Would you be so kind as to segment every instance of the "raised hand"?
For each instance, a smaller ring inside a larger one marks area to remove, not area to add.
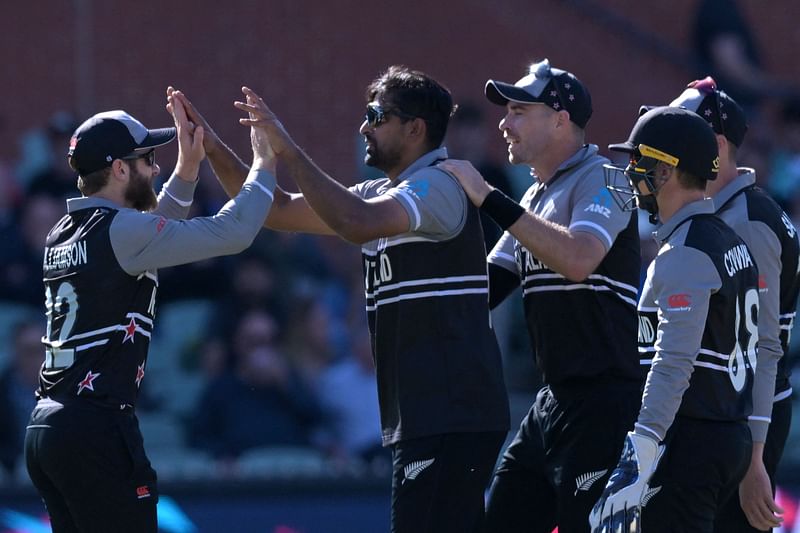
[[[188,181],[196,181],[199,171],[199,166],[205,156],[203,146],[204,130],[202,126],[193,126],[188,120],[183,103],[178,99],[174,91],[168,95],[167,109],[172,115],[177,131],[179,152],[175,172],[181,179]]]
[[[221,143],[220,139],[211,126],[182,91],[175,89],[170,85],[167,89],[167,94],[168,102],[171,97],[180,101],[184,108],[191,130],[198,126],[202,128],[204,132],[203,139],[203,144],[206,154],[211,153],[218,148]],[[166,108],[170,109],[170,104],[168,103]]]
[[[649,489],[648,483],[664,451],[664,445],[660,446],[654,439],[628,432],[619,463],[610,478],[600,498],[591,511],[589,518],[591,533],[610,533],[614,532],[641,533],[641,509],[648,499],[653,496],[658,489]]]
[[[259,146],[259,150],[269,149],[272,155],[278,157],[291,154],[297,151],[297,146],[276,116],[256,93],[247,87],[243,87],[242,91],[246,97],[246,102],[235,101],[234,106],[248,113],[248,118],[240,118],[240,124],[252,127],[251,137],[260,136],[259,143],[266,142],[266,146]],[[254,143],[254,153],[257,148]]]

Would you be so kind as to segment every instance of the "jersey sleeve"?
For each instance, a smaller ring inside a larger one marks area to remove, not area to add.
[[[181,219],[187,216],[193,202],[194,192],[198,181],[188,182],[181,179],[173,173],[161,190],[158,196],[158,204],[156,208],[152,213],[170,219]]]
[[[754,442],[765,442],[771,415],[778,361],[782,355],[780,339],[780,297],[781,245],[779,239],[767,225],[761,222],[753,222],[736,229],[748,245],[757,263],[759,275],[758,351],[753,390],[753,412],[749,419],[749,424]]]
[[[571,220],[569,226],[570,232],[584,232],[592,234],[602,242],[606,252],[611,248],[618,234],[625,229],[630,221],[631,213],[622,210],[614,200],[606,187],[602,167],[598,165],[588,174],[581,177],[575,188],[572,204]]]
[[[466,194],[453,176],[438,168],[426,167],[412,174],[385,193],[398,200],[408,214],[410,222],[409,231],[433,237],[442,240],[452,238],[460,232],[466,222],[467,208]]]
[[[188,263],[216,256],[237,253],[250,244],[262,226],[272,203],[274,187],[276,183],[275,176],[266,171],[251,171],[237,196],[225,204],[216,215],[205,217],[199,217],[187,220],[176,220],[154,213],[144,213],[131,209],[122,209],[114,219],[110,228],[111,244],[120,266],[132,276],[145,271]]]
[[[694,364],[700,348],[709,309],[711,295],[721,287],[722,281],[711,259],[699,250],[683,246],[665,248],[654,260],[652,267],[648,272],[648,282],[652,286],[654,301],[658,303],[658,321],[655,354],[646,381],[639,418],[635,426],[635,432],[663,440],[676,415],[694,369]]]

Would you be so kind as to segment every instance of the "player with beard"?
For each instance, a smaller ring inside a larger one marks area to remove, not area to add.
[[[252,129],[253,165],[237,196],[212,217],[183,220],[191,206],[200,163],[203,158],[203,129],[189,127],[182,104],[171,97],[167,107],[177,127],[151,130],[122,110],[100,113],[87,120],[74,132],[69,149],[69,164],[79,173],[78,187],[84,197],[68,199],[67,213],[47,235],[43,263],[47,322],[44,359],[39,378],[38,400],[26,432],[25,454],[28,473],[46,505],[54,533],[81,531],[154,533],[158,530],[156,508],[158,497],[155,474],[146,455],[135,412],[136,400],[145,372],[155,310],[158,281],[156,269],[238,252],[249,246],[259,230],[271,204],[275,180],[266,137],[261,129]],[[176,169],[157,198],[151,185],[161,169],[155,162],[155,149],[177,137],[179,148]]]
[[[265,226],[276,229],[334,235],[361,245],[366,287],[366,306],[377,375],[383,442],[393,452],[391,531],[397,532],[480,532],[484,513],[484,492],[510,421],[499,350],[490,321],[484,240],[478,214],[453,176],[434,166],[448,156],[441,144],[454,107],[450,92],[424,73],[393,65],[370,84],[366,92],[367,109],[360,129],[367,146],[366,163],[385,172],[385,176],[346,188],[319,169],[295,143],[263,101],[235,104],[252,117],[240,121],[267,132],[274,152],[303,193],[285,193],[279,189]],[[238,188],[247,169],[220,140],[185,99],[190,120],[203,126],[205,148],[211,164],[230,195]]]

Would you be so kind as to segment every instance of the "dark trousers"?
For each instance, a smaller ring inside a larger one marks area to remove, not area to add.
[[[393,465],[392,486],[391,529],[392,533],[478,533],[483,531],[484,509],[484,494],[507,432],[477,432],[473,433],[453,433],[406,440],[392,445]]]
[[[506,451],[494,477],[487,508],[486,530],[493,533],[550,533],[557,525],[560,533],[589,533],[588,516],[619,459],[626,433],[633,428],[640,407],[641,391],[639,382],[598,382],[556,387],[545,387],[539,391],[535,402],[522,424],[514,440]]]
[[[157,533],[156,508],[158,497],[155,473],[145,455],[137,419],[133,413],[80,404],[65,406],[51,402],[40,402],[34,410],[25,436],[25,459],[29,475],[47,507],[54,533]]]
[[[792,413],[792,398],[788,397],[773,404],[771,420],[764,448],[763,462],[772,483],[773,495],[775,487],[775,475],[790,429]],[[754,533],[760,531],[750,525],[741,507],[737,489],[723,505],[718,512],[714,527],[715,533]]]
[[[749,465],[752,447],[749,428],[745,422],[720,422],[691,419],[677,416],[664,440],[665,452],[649,484],[652,496],[642,508],[642,531],[649,533],[712,533],[714,529],[714,520],[720,505],[735,492]]]

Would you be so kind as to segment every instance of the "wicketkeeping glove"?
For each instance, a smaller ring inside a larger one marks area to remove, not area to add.
[[[648,437],[629,432],[626,437],[620,460],[612,474],[600,498],[593,508],[589,518],[591,533],[637,533],[641,531],[641,511],[642,501],[647,491],[649,481],[655,470],[664,451],[664,446],[658,444],[655,440]]]

